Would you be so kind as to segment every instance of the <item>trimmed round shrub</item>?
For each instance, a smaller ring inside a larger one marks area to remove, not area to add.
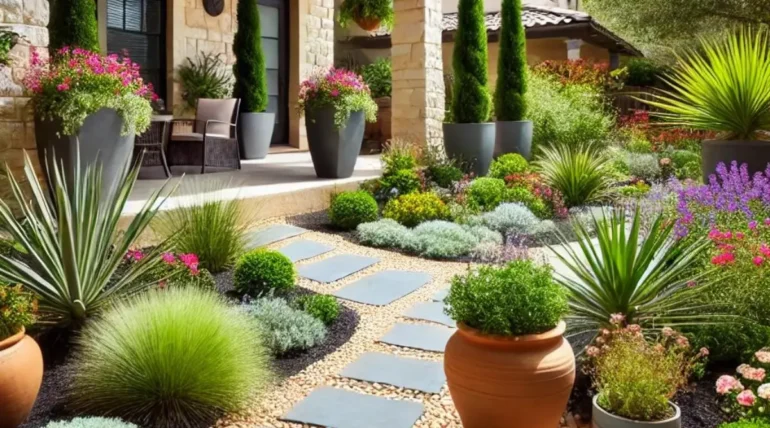
[[[459,168],[450,164],[437,164],[428,166],[427,170],[428,177],[437,185],[443,188],[447,188],[451,187],[453,183],[461,180],[464,175],[463,171]]]
[[[253,321],[245,314],[229,305],[219,295],[193,288],[177,288],[165,290],[153,290],[125,300],[118,300],[104,315],[87,326],[79,340],[80,350],[76,356],[71,403],[83,413],[119,417],[142,426],[189,426],[210,425],[223,414],[241,410],[269,378],[266,353],[253,328]]]
[[[538,218],[526,207],[519,203],[506,203],[500,205],[493,211],[483,214],[482,218],[485,225],[490,228],[504,234],[525,234],[539,223]]]
[[[409,229],[394,220],[385,218],[375,222],[360,224],[357,229],[358,238],[362,244],[377,247],[386,247],[409,248],[413,239],[413,234]]]
[[[264,342],[274,355],[284,355],[291,352],[304,351],[322,343],[326,337],[326,328],[323,322],[304,311],[292,308],[283,298],[261,298],[246,306],[246,311],[255,319]]]
[[[661,170],[657,157],[653,154],[647,154],[629,153],[627,159],[628,169],[630,175],[650,182],[660,176]]]
[[[519,335],[543,333],[554,328],[568,311],[567,295],[566,290],[553,281],[550,267],[540,267],[529,261],[515,261],[502,268],[484,266],[463,276],[457,276],[453,278],[449,294],[445,301],[448,307],[448,314],[454,321],[461,322],[486,334],[501,335]]]
[[[335,296],[320,294],[301,296],[294,301],[298,308],[304,311],[322,322],[326,325],[330,325],[339,317],[340,311],[340,306]]]
[[[502,179],[513,174],[520,174],[528,171],[529,165],[527,161],[520,154],[514,153],[511,153],[500,156],[491,163],[489,173],[490,177]]]
[[[57,421],[51,422],[44,428],[137,428],[137,425],[125,422],[119,419],[113,418],[91,417],[78,417],[68,421]]]
[[[379,209],[376,201],[373,196],[363,190],[343,192],[334,197],[329,208],[329,218],[333,225],[344,230],[350,230],[355,229],[360,223],[371,222],[377,220]]]
[[[432,193],[415,193],[401,196],[388,202],[383,211],[383,217],[392,219],[405,226],[409,227],[413,227],[425,221],[448,219],[450,215],[447,205],[436,195]]]
[[[392,196],[404,195],[416,192],[420,190],[421,186],[420,178],[416,171],[409,169],[401,169],[387,174],[380,180],[381,188],[387,195]]]
[[[489,211],[497,207],[500,203],[504,201],[507,189],[503,179],[487,177],[481,177],[473,181],[468,188],[467,193],[469,203],[483,211]]]
[[[277,251],[260,248],[244,254],[237,263],[233,274],[235,289],[241,292],[255,297],[272,290],[279,291],[286,291],[294,288],[296,277],[295,267],[289,258]]]

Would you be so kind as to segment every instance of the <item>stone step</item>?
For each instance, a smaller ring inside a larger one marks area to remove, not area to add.
[[[456,323],[449,316],[444,313],[445,306],[443,302],[419,302],[405,311],[403,315],[404,317],[414,319],[428,321],[452,327],[456,327]]]
[[[298,267],[298,274],[305,278],[319,282],[328,283],[334,282],[379,262],[380,259],[350,254],[343,254],[330,257],[310,264],[302,265]]]
[[[431,281],[432,277],[427,273],[407,271],[386,270],[372,274],[354,282],[333,293],[337,297],[365,304],[381,306],[386,305],[411,293]]]
[[[448,296],[449,292],[449,287],[439,290],[433,295],[432,300],[435,301],[440,302],[442,301]]]
[[[446,380],[442,363],[433,361],[402,357],[380,353],[366,353],[343,369],[340,375],[349,378],[375,383],[387,384],[399,387],[433,393],[439,393]]]
[[[417,324],[397,323],[394,327],[383,336],[379,341],[383,343],[404,347],[443,353],[447,342],[456,329],[447,327],[423,324]]]
[[[315,257],[333,250],[332,246],[305,239],[301,239],[295,241],[280,248],[279,251],[287,257],[293,262],[294,262]]]
[[[306,229],[290,225],[282,224],[275,224],[259,230],[248,233],[246,237],[246,243],[245,248],[249,250],[268,245],[272,243],[284,240],[307,232]]]

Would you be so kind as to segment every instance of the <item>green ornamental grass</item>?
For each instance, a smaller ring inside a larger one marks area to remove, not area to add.
[[[90,324],[79,339],[79,351],[76,356],[71,403],[83,413],[123,418],[142,426],[179,427],[210,425],[221,415],[242,409],[269,379],[265,348],[258,339],[252,318],[237,308],[232,307],[216,294],[193,288],[176,288],[150,291],[119,302],[100,319]]]
[[[582,145],[574,147],[563,145],[541,148],[542,158],[534,164],[548,185],[562,193],[566,207],[574,207],[602,201],[607,198],[612,182],[610,178],[609,163],[605,156],[597,148]]]

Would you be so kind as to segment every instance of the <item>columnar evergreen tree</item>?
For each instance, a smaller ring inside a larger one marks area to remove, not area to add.
[[[49,46],[52,53],[64,46],[77,47],[97,52],[100,50],[98,36],[98,30],[96,18],[96,0],[52,0],[50,19],[48,27],[50,39]]]
[[[265,111],[268,103],[266,69],[261,40],[261,28],[259,12],[256,0],[239,0],[237,8],[238,29],[234,37],[233,50],[236,60],[233,69],[235,80],[233,91],[233,96],[241,99],[241,110],[247,113]]]
[[[497,85],[495,95],[495,113],[498,121],[519,121],[523,119],[526,107],[524,97],[526,90],[526,69],[527,65],[526,52],[526,38],[521,18],[522,4],[521,0],[502,0],[502,25],[500,33]]]
[[[454,98],[452,106],[453,120],[457,123],[479,123],[484,122],[488,119],[491,101],[487,86],[488,80],[488,60],[487,33],[484,20],[484,7],[483,0],[459,0],[458,9],[458,26],[453,54],[454,86]]]

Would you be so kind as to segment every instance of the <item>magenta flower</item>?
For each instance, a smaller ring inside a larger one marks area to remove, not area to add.
[[[70,89],[70,86],[66,83],[62,83],[57,85],[57,90],[61,92],[64,91],[66,91]]]
[[[751,390],[744,390],[740,392],[736,398],[736,401],[742,406],[751,407],[755,404],[756,398],[754,394]]]
[[[763,263],[765,259],[764,258],[760,256],[757,256],[753,258],[752,261],[755,266],[761,266]]]
[[[172,264],[176,262],[176,258],[172,253],[168,252],[164,253],[163,253],[161,257],[164,262],[168,264]]]
[[[199,271],[198,267],[199,263],[198,255],[191,253],[186,254],[180,254],[178,257],[181,262],[194,274],[197,274]]]

